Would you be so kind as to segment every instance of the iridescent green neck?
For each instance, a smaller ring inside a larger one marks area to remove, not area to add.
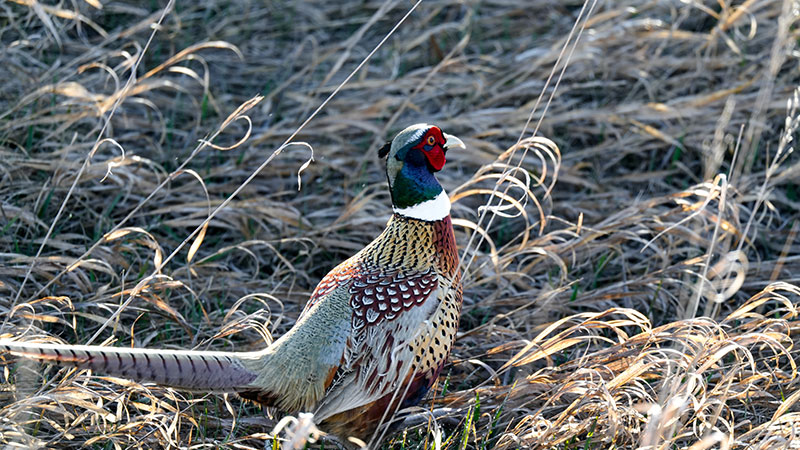
[[[433,199],[443,192],[443,189],[432,173],[426,167],[416,166],[405,164],[395,178],[391,190],[392,201],[395,208],[408,208]]]

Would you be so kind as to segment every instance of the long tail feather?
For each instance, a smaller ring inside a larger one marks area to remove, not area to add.
[[[63,366],[70,366],[93,370],[110,375],[141,381],[149,381],[169,386],[195,390],[204,390],[221,392],[232,391],[246,386],[256,378],[257,374],[248,368],[259,358],[260,353],[245,353],[136,349],[95,346],[79,346],[27,343],[1,339],[0,344],[0,352],[9,352],[14,355]]]

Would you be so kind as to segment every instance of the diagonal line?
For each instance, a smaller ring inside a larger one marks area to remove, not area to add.
[[[586,0],[566,40],[542,90],[529,115],[525,125],[516,143],[513,147],[508,159],[512,161],[515,153],[525,134],[547,88],[552,80],[553,76],[571,41],[576,29],[578,29],[577,36],[573,42],[557,80],[533,131],[530,137],[535,137],[558,88],[582,33],[598,1],[594,0],[586,13],[588,0]],[[505,169],[502,175],[498,178],[476,224],[479,229],[488,212],[494,208],[492,204],[494,198],[498,196],[498,207],[502,204],[502,197],[496,195],[503,180],[511,173],[521,168],[522,163],[528,152],[528,147],[525,147],[519,161],[514,168]],[[462,273],[466,274],[477,255],[477,250],[485,239],[485,235],[474,230],[471,234],[462,254],[466,257],[477,234],[478,241],[466,265],[462,264],[465,258],[461,259]],[[497,215],[493,212],[484,230],[487,234]],[[505,195],[510,189],[512,184],[507,184],[503,192]],[[582,23],[580,23],[585,11],[586,15]]]
[[[133,296],[139,288],[162,269],[168,262],[172,260],[183,247],[245,188],[252,180],[278,156],[305,127],[338,93],[355,75],[396,31],[420,4],[423,0],[418,0],[359,64],[294,132],[236,189],[218,206],[213,210],[209,216],[166,257],[158,267],[154,268],[153,274],[139,282],[131,295],[130,294],[126,300],[103,324],[95,333],[89,341],[90,342],[97,338],[102,331],[133,301]]]
[[[571,29],[555,63],[528,117],[525,125],[509,157],[509,161],[512,161],[517,148],[523,139],[538,107],[562,59],[571,43],[566,59],[540,117],[532,134],[533,138],[537,134],[543,119],[552,101],[571,58],[588,20],[597,4],[597,0],[593,0],[587,12],[589,0],[585,0],[582,8]],[[492,202],[495,197],[501,182],[509,173],[520,168],[528,151],[526,146],[521,157],[515,168],[511,169],[506,169],[502,175],[495,184],[492,192],[476,224],[477,229],[485,218],[487,213],[492,207]],[[477,233],[474,229],[463,252],[463,256],[467,254],[474,240],[476,234],[481,235],[472,255],[464,267],[464,258],[460,258],[459,267],[462,271],[462,278],[476,257],[477,251],[484,239],[484,234]],[[484,231],[488,232],[497,214],[493,212]],[[402,402],[398,402],[391,414],[392,420],[398,414]],[[429,350],[432,343],[432,338],[425,346]],[[511,187],[509,183],[504,190],[505,195]],[[498,202],[498,206],[503,202],[501,197]],[[379,430],[373,434],[373,441]],[[578,30],[577,35],[573,41],[576,29]],[[410,386],[406,386],[404,396]],[[446,297],[450,288],[444,293]],[[382,418],[381,424],[385,423]]]
[[[13,311],[19,300],[22,292],[26,283],[30,277],[32,271],[58,222],[82,175],[88,166],[90,161],[94,155],[118,107],[126,97],[126,94],[134,83],[136,79],[136,72],[161,25],[169,12],[173,9],[174,0],[170,0],[163,11],[140,54],[131,68],[131,73],[121,93],[115,101],[98,135],[92,149],[87,155],[72,184],[69,189],[38,250],[27,270],[24,279],[20,285],[13,301],[10,307],[9,312]],[[9,313],[5,319],[1,328],[5,328],[11,315]]]
[[[535,127],[531,137],[535,137],[556,92],[567,67],[588,20],[597,4],[597,0],[593,0],[587,12],[588,0],[586,0],[565,42],[542,90],[529,115],[525,125],[509,157],[509,161],[512,161],[518,145],[521,143],[536,111],[567,49],[572,41],[572,46],[570,47],[563,66],[552,91],[546,103],[543,111]],[[487,213],[491,208],[492,201],[495,197],[501,183],[505,176],[515,170],[519,169],[528,151],[526,146],[521,157],[515,168],[505,170],[502,175],[495,184],[492,192],[477,222],[477,229],[485,218]],[[464,266],[464,258],[460,258],[459,267],[462,271],[462,278],[476,257],[477,250],[484,240],[484,235],[473,230],[463,252],[463,256],[467,254],[474,240],[476,234],[481,235],[472,255]],[[497,214],[493,212],[484,231],[488,232]],[[399,403],[394,409],[392,417],[399,413]],[[511,188],[510,184],[504,189],[504,195]],[[577,28],[578,32],[573,42],[572,38]],[[498,202],[498,206],[503,202],[501,197]],[[427,347],[431,347],[429,341]]]

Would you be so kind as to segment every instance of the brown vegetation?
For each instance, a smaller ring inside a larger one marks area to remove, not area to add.
[[[800,258],[798,185],[800,162],[790,149],[800,121],[797,4],[791,1],[605,2],[436,1],[421,3],[346,84],[342,83],[413,6],[410,2],[153,2],[66,2],[13,0],[0,8],[0,335],[53,341],[146,347],[250,350],[264,346],[290,326],[319,278],[381,231],[391,211],[377,145],[411,122],[432,122],[465,140],[469,150],[452,156],[440,178],[455,202],[454,215],[465,270],[465,303],[457,345],[434,394],[383,444],[388,448],[768,448],[783,448],[800,443],[798,324]],[[57,448],[265,448],[280,417],[231,397],[187,393],[7,359],[0,392],[0,443]],[[335,92],[329,102],[295,136],[295,131]]]

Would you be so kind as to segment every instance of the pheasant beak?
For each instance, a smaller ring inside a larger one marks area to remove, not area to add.
[[[446,153],[450,149],[455,147],[463,150],[467,149],[465,145],[458,137],[444,133],[443,135],[446,141],[443,149]]]

